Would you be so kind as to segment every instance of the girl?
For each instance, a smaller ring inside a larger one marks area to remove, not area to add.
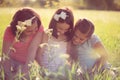
[[[60,67],[64,66],[67,60],[68,59],[63,58],[62,55],[66,55],[67,52],[68,54],[68,43],[71,39],[71,35],[73,31],[74,19],[73,14],[70,9],[66,8],[64,9],[58,9],[53,16],[49,25],[49,29],[47,34],[46,31],[43,35],[43,38],[41,46],[38,50],[37,53],[37,61],[39,64],[41,66],[47,69],[48,71],[53,72],[58,72]],[[34,60],[34,58],[29,58],[27,64]],[[31,53],[31,56],[36,55],[36,54]]]
[[[28,49],[32,40],[37,33],[38,33],[41,35],[39,36],[41,39],[42,35],[42,30],[41,21],[39,16],[33,9],[29,8],[22,8],[17,11],[13,17],[12,22],[11,20],[10,26],[8,26],[5,32],[3,40],[3,44],[2,51],[3,55],[2,58],[2,62],[4,67],[5,73],[5,78],[9,78],[14,76],[12,76],[13,73],[18,71],[18,69],[19,69],[21,68],[19,67],[24,65],[26,61],[26,57],[30,54],[28,54]],[[10,58],[9,59],[5,57],[6,55]]]
[[[73,55],[71,56],[73,59],[77,59],[79,63],[82,71],[84,73],[88,73],[90,75],[93,73],[97,72],[101,72],[106,69],[110,68],[110,65],[108,65],[107,60],[108,57],[107,52],[98,36],[94,34],[94,26],[92,22],[86,19],[79,19],[76,24],[75,27],[74,31],[74,35],[72,41],[73,46],[71,47],[73,47],[72,50],[76,52],[74,53],[70,53]],[[76,55],[75,57],[72,56]],[[76,57],[77,55],[77,58]]]

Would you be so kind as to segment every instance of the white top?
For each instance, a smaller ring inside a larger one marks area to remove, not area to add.
[[[45,49],[43,54],[42,52],[41,61],[41,65],[48,69],[48,71],[55,72],[56,72],[60,69],[59,68],[64,66],[66,61],[66,58],[62,57],[66,54],[67,50],[67,42],[63,41],[58,41],[52,38],[51,37],[48,41],[48,45]]]
[[[92,37],[84,43],[80,45],[76,46],[76,47],[78,54],[78,58],[81,68],[85,71],[91,69],[96,61],[100,56],[98,54],[97,55],[93,49],[93,45],[98,42],[100,42],[100,38],[99,40],[98,36],[94,35],[92,35]]]

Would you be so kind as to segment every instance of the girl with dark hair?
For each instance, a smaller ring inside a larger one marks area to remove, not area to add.
[[[19,9],[14,15],[12,20],[10,24],[6,29],[5,33],[4,34],[2,50],[3,55],[2,57],[2,61],[4,68],[5,74],[5,78],[9,78],[14,76],[12,74],[18,71],[18,68],[19,70],[21,65],[22,67],[25,63],[28,55],[29,55],[28,53],[28,49],[32,40],[37,33],[40,33],[40,39],[42,36],[43,28],[41,24],[41,21],[39,15],[32,9],[27,7],[25,8]],[[8,58],[4,57],[7,56],[8,56]],[[12,71],[11,69],[12,67]]]
[[[72,36],[74,21],[73,13],[72,13],[70,9],[66,8],[64,9],[58,9],[53,16],[49,25],[49,29],[52,30],[51,36],[49,36],[49,35],[45,33],[43,36],[43,44],[46,43],[47,43],[47,46],[43,47],[40,48],[40,53],[38,49],[38,54],[42,54],[41,55],[40,59],[39,57],[40,61],[40,65],[46,68],[47,69],[49,70],[47,71],[54,72],[58,72],[60,68],[66,66],[65,63],[66,65],[67,58],[61,57],[63,55],[67,55],[67,53],[69,53],[68,47],[69,47],[68,41],[69,42],[71,40]],[[64,69],[61,71],[65,71]]]
[[[102,72],[106,69],[109,70],[110,68],[110,63],[109,65],[107,61],[108,55],[106,54],[108,54],[104,46],[98,36],[94,34],[94,26],[92,22],[86,19],[79,19],[75,25],[74,32],[72,40],[71,56],[71,58],[78,61],[80,65],[82,74],[85,74],[86,76],[86,73],[90,75],[90,80],[94,80],[93,74],[98,74],[96,73]],[[110,75],[113,74],[111,75],[115,77],[114,73],[111,70],[110,72]],[[84,80],[83,78],[82,80]]]

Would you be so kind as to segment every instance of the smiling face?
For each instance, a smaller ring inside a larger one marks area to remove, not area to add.
[[[63,35],[64,35],[65,31],[66,33],[70,27],[71,26],[66,23],[57,23],[56,26],[57,34],[58,36]]]
[[[92,22],[86,19],[80,19],[76,22],[73,36],[72,42],[74,45],[81,44],[82,44],[87,40],[89,39],[87,38],[90,38],[94,32],[94,26]]]
[[[73,44],[76,45],[84,43],[88,38],[87,35],[89,34],[85,34],[81,32],[77,29],[74,33],[74,35],[72,41]]]

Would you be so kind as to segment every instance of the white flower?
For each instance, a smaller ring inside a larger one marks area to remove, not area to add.
[[[83,74],[82,73],[82,72],[81,68],[78,68],[77,71],[77,75]]]
[[[46,29],[45,32],[48,36],[50,38],[52,35],[53,29]]]
[[[29,19],[24,21],[25,25],[30,26],[32,26],[32,21],[35,17],[35,16]]]
[[[47,34],[51,34],[53,31],[53,29],[46,29],[45,32]]]
[[[59,21],[59,18],[62,18],[64,21],[66,19],[67,15],[66,13],[62,11],[60,14],[55,14],[53,18],[57,21]]]
[[[16,52],[16,49],[12,47],[9,48],[9,49],[14,52]]]
[[[22,32],[26,29],[26,28],[27,27],[23,26],[16,25],[17,29],[17,31]]]

